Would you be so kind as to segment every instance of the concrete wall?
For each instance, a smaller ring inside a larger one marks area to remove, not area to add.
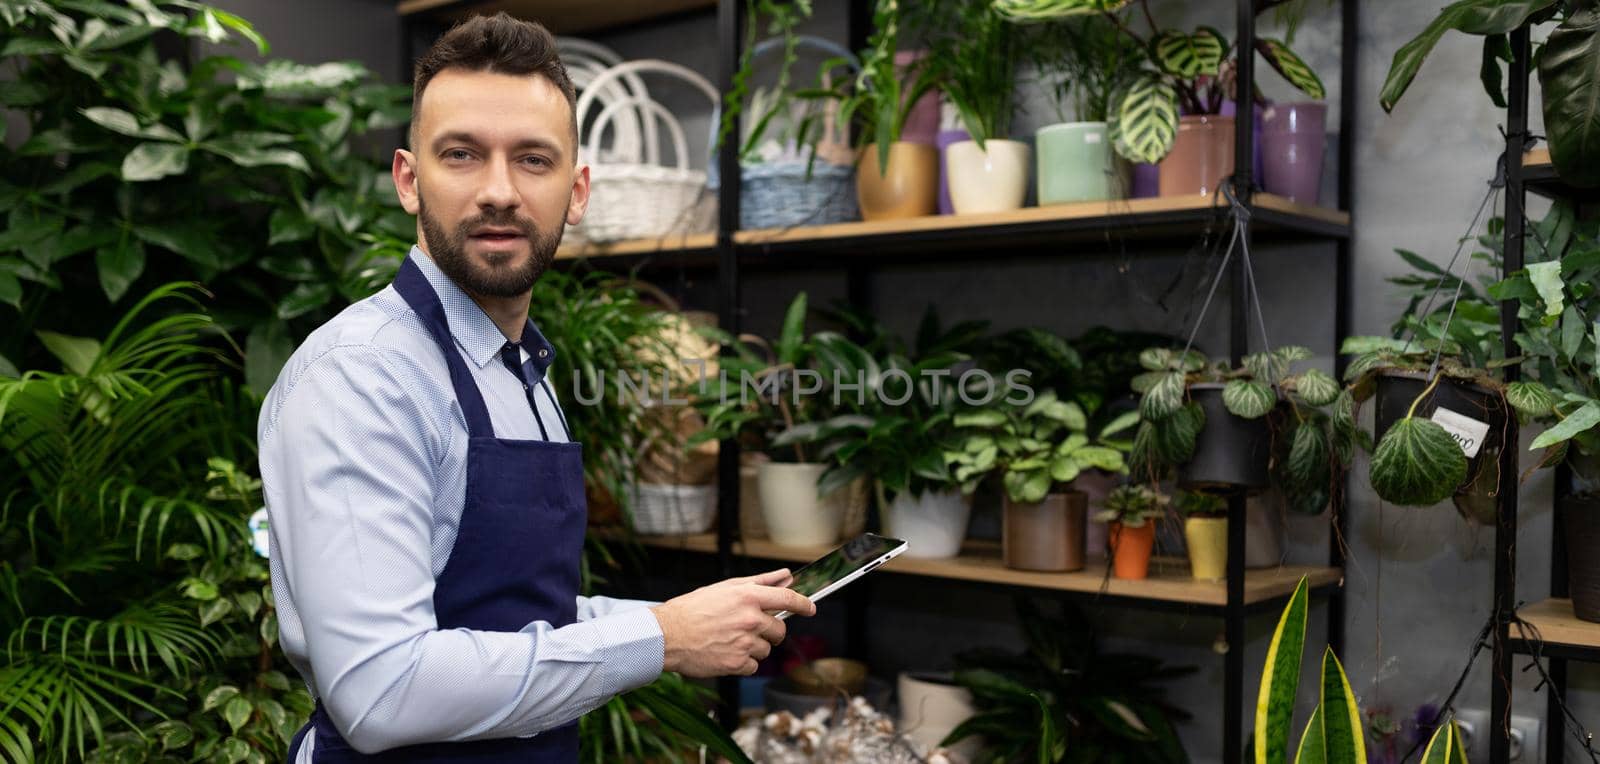
[[[1451,35],[1443,41],[1394,115],[1383,115],[1375,99],[1394,50],[1428,21],[1437,3],[1362,2],[1363,25],[1358,56],[1353,316],[1356,333],[1382,333],[1405,304],[1384,278],[1406,271],[1391,249],[1404,246],[1442,263],[1464,231],[1494,169],[1504,117],[1480,91],[1476,40]],[[1467,526],[1448,505],[1421,511],[1382,506],[1365,486],[1364,462],[1352,479],[1345,664],[1364,709],[1408,719],[1418,705],[1442,701],[1461,669],[1491,602],[1492,531]],[[1187,329],[1206,266],[1203,258],[1131,245],[1124,253],[1074,245],[1052,259],[895,266],[877,272],[870,292],[876,309],[890,324],[909,331],[927,303],[935,303],[947,321],[982,317],[1000,329],[1033,324],[1071,335],[1096,324],[1180,333]],[[1007,599],[992,588],[885,575],[873,584],[870,654],[877,670],[946,666],[952,651],[976,645],[1018,645]],[[282,54],[306,61],[359,58],[387,76],[398,75],[398,27],[383,0],[342,0],[338,2],[230,0],[218,4],[254,20]],[[1144,651],[1200,667],[1200,673],[1176,687],[1174,698],[1198,716],[1180,730],[1196,761],[1215,761],[1220,742],[1217,708],[1221,694],[1220,621],[1197,616],[1152,614],[1092,605],[1089,610],[1114,648]],[[1261,246],[1256,253],[1273,343],[1307,343],[1325,367],[1332,368],[1332,246],[1304,244]],[[714,76],[716,38],[711,16],[600,38],[628,58],[665,57]],[[746,329],[771,332],[796,289],[808,289],[815,303],[845,296],[842,273],[822,272],[753,275],[745,288]],[[1548,590],[1549,481],[1538,475],[1524,487],[1519,567],[1520,597],[1536,601]],[[1294,44],[1330,87],[1330,102],[1338,103],[1338,11],[1319,0]],[[1319,563],[1326,553],[1326,520],[1296,518],[1289,531],[1291,562]],[[1193,23],[1205,18],[1231,34],[1231,4],[1159,2],[1160,17]],[[1599,673],[1575,666],[1572,681],[1575,711],[1587,725],[1600,728]],[[1488,708],[1489,678],[1486,653],[1466,685],[1457,707]],[[1029,86],[1016,129],[1021,135],[1052,119],[1053,109]],[[821,2],[809,31],[843,41],[842,2]],[[669,97],[669,104],[685,111],[689,136],[708,135],[710,117],[691,95]],[[1518,712],[1542,717],[1544,699],[1526,673],[1517,675]],[[689,274],[668,274],[667,284],[710,306],[710,283]],[[1259,667],[1272,619],[1253,619],[1245,664]],[[841,607],[796,628],[842,639]],[[1224,348],[1226,312],[1214,314],[1200,339],[1212,348]],[[657,572],[698,576],[706,567],[663,559]],[[1268,95],[1288,95],[1270,71],[1260,67]],[[1181,286],[1162,303],[1159,290],[1176,277]],[[666,597],[673,587],[657,581],[648,593]],[[1259,673],[1252,667],[1245,682],[1253,694]],[[1319,606],[1312,634],[1323,634]]]

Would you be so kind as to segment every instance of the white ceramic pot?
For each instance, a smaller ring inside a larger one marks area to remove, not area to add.
[[[843,523],[845,503],[841,494],[848,495],[848,489],[837,492],[826,501],[818,493],[818,482],[826,467],[820,464],[768,463],[758,465],[757,480],[762,513],[768,535],[773,542],[782,546],[824,546],[834,544],[839,538]]]
[[[960,724],[975,715],[976,709],[969,691],[955,683],[949,673],[907,673],[899,674],[897,687],[899,706],[898,728],[901,733],[931,749],[935,747]],[[950,749],[962,756],[963,760],[975,761],[981,747],[981,739],[968,738]]]
[[[946,147],[946,162],[949,188],[953,210],[958,214],[993,212],[1020,209],[1023,205],[1028,187],[1031,163],[1031,148],[1021,141],[990,139],[985,142],[984,149],[980,149],[976,141],[960,141]]]
[[[908,547],[903,556],[925,558],[949,558],[959,554],[971,513],[971,496],[956,491],[926,492],[919,496],[901,493],[888,503],[885,518],[885,532],[892,537],[907,541]]]

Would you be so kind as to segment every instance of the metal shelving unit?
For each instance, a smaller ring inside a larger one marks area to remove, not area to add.
[[[1547,659],[1550,684],[1546,689],[1545,763],[1562,764],[1565,756],[1566,723],[1561,701],[1567,690],[1567,661],[1600,663],[1600,624],[1577,620],[1568,597],[1568,575],[1561,512],[1553,512],[1549,598],[1518,608],[1515,576],[1518,497],[1518,456],[1515,448],[1505,448],[1501,455],[1501,503],[1495,541],[1493,678],[1491,692],[1491,720],[1509,720],[1513,697],[1514,658],[1520,653]],[[1505,151],[1504,274],[1523,268],[1526,195],[1531,192],[1551,199],[1590,203],[1600,196],[1596,189],[1578,189],[1563,182],[1553,168],[1548,149],[1528,150],[1530,30],[1527,26],[1512,33]],[[1502,333],[1507,358],[1521,353],[1514,338],[1517,326],[1517,300],[1501,302]],[[1491,723],[1490,756],[1494,764],[1510,762],[1510,731],[1507,723]],[[1538,629],[1538,641],[1512,636],[1517,617]],[[1564,466],[1557,467],[1555,480],[1558,498],[1570,480]],[[1515,381],[1521,371],[1515,366],[1508,366],[1506,382]],[[1505,442],[1517,444],[1514,418]]]
[[[734,146],[723,146],[716,157],[721,179],[717,230],[713,234],[565,249],[559,261],[620,269],[641,265],[714,270],[720,328],[735,335],[741,331],[741,274],[747,269],[843,268],[851,303],[868,308],[873,270],[886,264],[929,261],[988,263],[998,256],[1064,258],[1063,244],[1075,244],[1078,252],[1104,247],[1107,241],[1190,242],[1221,231],[1228,209],[1213,199],[1146,199],[1028,209],[988,216],[949,216],[908,221],[864,222],[777,231],[739,231],[740,169]],[[1241,762],[1245,727],[1254,706],[1246,702],[1244,650],[1247,617],[1277,612],[1303,572],[1328,602],[1328,639],[1337,651],[1343,642],[1342,539],[1346,521],[1343,506],[1334,507],[1327,566],[1245,572],[1244,496],[1230,499],[1227,582],[1220,584],[1195,582],[1158,574],[1152,582],[1115,582],[1105,589],[1100,576],[1026,574],[1001,568],[983,550],[951,561],[897,561],[885,570],[906,574],[1057,592],[1133,607],[1170,608],[1223,619],[1226,639],[1222,761]],[[1253,193],[1252,162],[1236,162],[1236,183],[1260,240],[1325,240],[1334,244],[1336,299],[1333,344],[1348,333],[1350,321],[1350,215],[1354,173],[1352,145],[1358,99],[1356,61],[1359,14],[1357,0],[1340,0],[1342,27],[1341,83],[1336,210],[1302,206],[1265,194]],[[560,16],[593,4],[556,0],[406,0],[400,6],[414,12],[403,16],[405,71],[419,48],[458,14],[513,5],[512,12],[547,21],[558,33],[594,32],[698,14],[714,5],[718,44],[716,84],[728,91],[740,61],[745,0],[688,0],[663,4],[618,2],[619,16],[593,27]],[[808,562],[819,552],[738,540],[739,455],[737,443],[725,440],[719,452],[719,519],[715,533],[650,542],[692,553],[714,554],[721,574],[732,575],[742,557]],[[1241,259],[1231,265],[1229,353],[1236,364],[1248,350],[1245,274]],[[870,32],[871,0],[847,0],[849,47],[860,49]],[[1256,28],[1255,0],[1234,0],[1237,49],[1253,52]],[[847,634],[858,642],[864,639],[866,586],[851,587]],[[1253,157],[1254,122],[1247,118],[1237,120],[1235,157]],[[1254,92],[1256,64],[1254,54],[1240,56],[1237,77],[1239,92]],[[731,680],[720,683],[724,721],[731,724],[737,717],[737,684]]]

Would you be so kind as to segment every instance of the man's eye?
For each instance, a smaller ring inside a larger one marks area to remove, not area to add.
[[[470,158],[470,153],[465,150],[459,149],[446,151],[445,158],[449,160],[465,160]]]
[[[546,167],[551,166],[552,163],[544,157],[540,156],[530,156],[525,159],[525,161],[537,167]]]

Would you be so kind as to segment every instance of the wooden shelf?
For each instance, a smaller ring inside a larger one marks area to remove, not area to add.
[[[1520,646],[1526,649],[1538,646],[1545,648],[1558,647],[1576,648],[1600,651],[1600,624],[1581,620],[1575,616],[1571,600],[1551,598],[1523,607],[1518,612],[1518,616],[1537,629],[1537,635],[1530,633],[1522,635],[1514,625],[1511,630],[1511,637],[1520,641]]]
[[[1526,190],[1551,199],[1568,199],[1584,201],[1593,201],[1600,198],[1600,189],[1590,188],[1578,188],[1567,184],[1559,176],[1554,168],[1548,147],[1525,152],[1523,159],[1523,176]]]
[[[893,573],[1114,597],[1122,599],[1195,606],[1221,610],[1226,604],[1226,586],[1221,581],[1198,581],[1191,578],[1186,559],[1158,559],[1152,562],[1152,576],[1142,582],[1104,577],[1105,561],[1091,560],[1086,570],[1068,573],[1042,573],[1006,568],[1001,561],[999,545],[993,542],[968,541],[959,557],[947,559],[924,559],[900,557],[884,565],[883,570]],[[1291,595],[1302,575],[1309,576],[1312,588],[1336,586],[1342,581],[1342,571],[1329,567],[1285,566],[1247,571],[1244,597],[1246,606],[1266,604]],[[749,557],[806,564],[831,550],[825,547],[784,547],[765,540],[734,543],[734,553]],[[637,540],[645,546],[699,553],[716,552],[716,534],[708,533],[688,536],[640,536]]]
[[[444,21],[453,21],[481,13],[489,15],[502,11],[516,17],[541,22],[557,34],[572,35],[608,30],[656,20],[671,15],[715,9],[717,0],[402,0],[396,5],[400,15],[425,15]]]
[[[1004,257],[1016,253],[1059,257],[1063,244],[1129,241],[1193,241],[1207,233],[1220,238],[1226,210],[1209,197],[1169,197],[1065,204],[985,214],[939,215],[897,220],[860,221],[817,226],[739,231],[735,235],[742,265],[758,269],[841,267],[868,262],[892,262],[899,258],[923,263],[932,255],[948,259]],[[603,267],[630,267],[636,263],[694,267],[714,266],[714,234],[678,235],[614,243],[563,246],[556,257],[560,260],[584,260]],[[1332,209],[1296,204],[1276,195],[1255,195],[1254,231],[1262,235],[1304,239],[1349,237],[1350,214]]]

